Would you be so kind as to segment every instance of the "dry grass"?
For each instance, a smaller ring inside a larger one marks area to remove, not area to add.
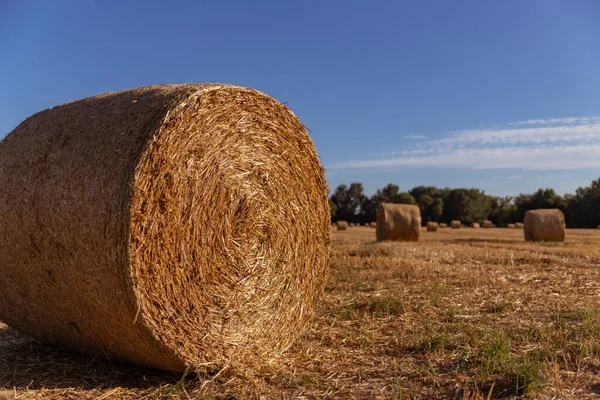
[[[419,243],[375,243],[375,231],[364,226],[352,230],[332,233],[331,270],[326,292],[313,325],[283,356],[252,376],[241,371],[225,370],[215,376],[187,376],[168,374],[107,362],[100,358],[92,359],[42,345],[7,328],[0,329],[0,398],[110,399],[115,398],[212,398],[231,399],[235,398],[468,399],[506,398],[572,399],[598,398],[600,393],[600,233],[596,230],[568,230],[565,243],[524,243],[522,231],[515,229],[465,230],[442,230],[422,233]]]

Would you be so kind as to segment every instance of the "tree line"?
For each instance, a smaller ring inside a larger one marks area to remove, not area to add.
[[[587,187],[579,187],[574,194],[559,195],[552,189],[540,189],[531,194],[520,194],[514,197],[500,197],[488,195],[482,190],[474,188],[438,188],[434,186],[419,186],[401,193],[399,186],[391,183],[377,190],[373,196],[367,197],[364,193],[362,183],[340,184],[329,198],[332,222],[343,220],[353,223],[365,224],[376,220],[377,207],[383,202],[416,205],[420,207],[423,224],[431,221],[448,223],[452,220],[459,220],[466,224],[490,220],[497,226],[505,226],[510,223],[521,222],[527,210],[545,208],[559,208],[565,215],[567,226],[573,228],[595,228],[600,225],[600,178]]]

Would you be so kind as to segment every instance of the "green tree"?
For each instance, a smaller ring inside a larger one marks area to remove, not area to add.
[[[361,213],[362,213],[366,204],[367,198],[363,193],[363,188],[362,183],[351,183],[349,187],[344,184],[338,186],[330,199],[336,208],[334,220],[344,220],[350,222],[361,222]]]
[[[567,224],[569,227],[594,228],[600,225],[600,179],[593,181],[589,187],[579,187],[574,195],[566,195],[564,199],[567,205],[566,209],[566,213]]]
[[[521,194],[515,198],[516,216],[518,221],[523,221],[526,211],[534,209],[542,209],[557,208],[564,212],[566,211],[567,205],[564,199],[560,196],[552,189],[540,189],[532,194],[527,195]]]
[[[404,204],[408,204],[417,205],[416,199],[413,196],[406,192],[403,192],[398,195],[397,201],[396,199],[395,203]]]
[[[470,224],[474,222],[480,222],[488,218],[491,208],[492,198],[478,189],[468,189],[461,188],[448,191],[448,195],[444,200],[444,206],[441,220],[446,221],[459,220],[466,224]]]

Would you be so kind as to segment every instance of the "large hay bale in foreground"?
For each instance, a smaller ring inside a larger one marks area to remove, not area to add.
[[[427,231],[430,232],[436,232],[438,228],[438,223],[433,221],[429,221],[427,224]]]
[[[494,227],[491,221],[487,220],[484,220],[482,224],[482,228],[489,229],[493,227]]]
[[[462,225],[461,221],[456,220],[452,220],[450,223],[451,229],[459,229],[463,226]]]
[[[414,205],[385,203],[381,203],[377,212],[377,218],[376,237],[377,241],[393,240],[410,241],[418,241],[420,236],[421,218],[419,207]]]
[[[539,241],[560,242],[564,241],[565,233],[565,223],[564,214],[558,209],[539,209],[537,210],[530,210],[525,213],[524,224],[524,235],[526,241]]]
[[[471,224],[471,227],[476,229],[480,228],[480,224],[479,223],[475,223],[475,222]]]
[[[336,226],[337,226],[337,230],[340,231],[347,230],[348,226],[348,222],[346,221],[337,221]]]
[[[235,86],[211,84],[205,85],[163,85],[101,95],[47,109],[27,119],[0,143],[0,319],[12,327],[45,341],[95,354],[102,354],[153,368],[175,371],[214,369],[231,363],[245,365],[265,361],[288,347],[304,328],[324,287],[328,266],[330,236],[328,194],[322,166],[304,126],[287,107],[258,91]]]

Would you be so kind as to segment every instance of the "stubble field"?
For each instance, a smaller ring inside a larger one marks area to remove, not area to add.
[[[108,362],[101,357],[91,358],[43,345],[0,324],[0,398],[88,399],[155,398],[297,398],[402,399],[571,398],[600,398],[600,230],[568,230],[565,243],[524,243],[522,229],[442,229],[434,233],[423,232],[419,243],[375,243],[375,229],[356,227],[342,232],[332,231],[331,269],[326,290],[313,325],[290,350],[270,365],[250,372],[230,368],[209,376],[174,375]]]

